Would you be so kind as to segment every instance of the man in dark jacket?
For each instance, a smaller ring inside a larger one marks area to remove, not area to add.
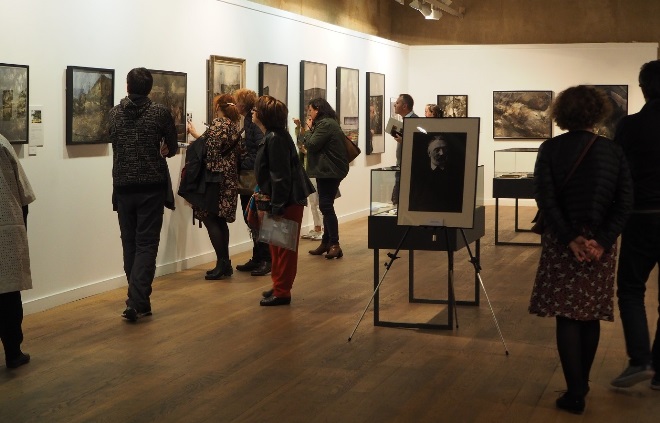
[[[634,208],[623,231],[617,279],[617,296],[629,360],[629,366],[610,383],[616,387],[628,387],[651,378],[651,388],[660,390],[660,318],[656,328],[655,339],[651,348],[648,324],[645,309],[645,285],[651,271],[660,260],[660,168],[658,164],[660,160],[660,60],[645,63],[640,70],[639,81],[646,103],[640,112],[623,118],[617,129],[615,140],[621,144],[630,166],[634,187]]]
[[[166,198],[168,190],[169,173],[165,157],[173,157],[178,150],[176,129],[172,115],[166,107],[152,102],[147,96],[151,90],[154,81],[151,74],[146,68],[134,68],[127,75],[127,96],[109,112],[108,128],[113,150],[113,205],[118,215],[123,251],[124,269],[129,284],[125,310],[121,316],[130,321],[135,321],[140,317],[151,315],[150,293],[156,267],[156,262]]]

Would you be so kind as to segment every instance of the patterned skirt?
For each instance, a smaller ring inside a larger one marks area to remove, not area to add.
[[[578,263],[569,247],[560,243],[554,235],[546,231],[542,236],[542,251],[530,301],[529,312],[542,317],[562,316],[571,319],[583,321],[592,320],[613,321],[613,300],[616,259],[616,245],[613,245],[609,251],[604,253],[600,261]]]

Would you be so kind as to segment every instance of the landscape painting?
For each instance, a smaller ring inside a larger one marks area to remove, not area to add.
[[[66,145],[110,143],[107,133],[107,116],[114,103],[114,70],[82,67],[68,66],[66,73]]]
[[[0,64],[0,108],[0,133],[8,139],[10,143],[19,144],[24,144],[28,142],[28,114],[29,92],[29,67],[24,65],[6,64]]]
[[[178,142],[186,142],[186,109],[187,87],[187,73],[158,70],[150,70],[153,77],[153,86],[149,96],[152,101],[166,106],[171,112],[175,122]]]
[[[546,139],[552,137],[552,122],[548,114],[549,108],[552,102],[552,91],[494,91],[493,96],[493,138],[498,139]]]

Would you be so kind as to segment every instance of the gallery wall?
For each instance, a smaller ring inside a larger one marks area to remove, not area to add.
[[[30,313],[125,285],[117,218],[111,207],[112,178],[112,150],[110,144],[65,146],[65,72],[67,65],[115,69],[115,104],[125,95],[125,76],[132,67],[142,67],[188,73],[188,109],[198,130],[206,120],[206,60],[212,55],[246,58],[246,87],[257,90],[259,61],[288,64],[290,117],[297,116],[299,108],[299,65],[301,60],[326,63],[328,71],[328,101],[335,106],[335,69],[339,66],[360,69],[360,103],[364,101],[365,71],[386,73],[392,91],[406,84],[407,46],[365,35],[243,0],[181,0],[164,2],[156,0],[116,0],[111,2],[26,0],[20,2],[0,0],[0,9],[7,18],[3,24],[3,33],[15,35],[3,40],[0,63],[30,65],[30,105],[42,106],[45,135],[43,147],[36,147],[36,156],[30,156],[28,145],[15,146],[38,198],[30,207],[28,228],[34,289],[23,292],[26,312]],[[192,226],[191,210],[177,197],[177,211],[166,211],[157,263],[157,276],[215,260],[205,229]],[[352,164],[349,175],[342,185],[342,198],[337,201],[337,211],[342,221],[366,215],[369,207],[369,168],[394,164],[394,148],[390,147],[383,155],[361,156]],[[234,254],[252,248],[248,233],[240,215],[231,226],[230,253]],[[168,160],[173,180],[178,181],[183,154]],[[365,116],[360,116],[360,128],[364,128]],[[365,142],[363,133],[358,141],[362,147]]]
[[[494,151],[518,147],[538,147],[543,140],[511,140],[493,139],[493,91],[553,91],[553,97],[570,86],[581,84],[608,85],[628,85],[628,113],[637,112],[645,102],[638,86],[637,77],[641,65],[658,57],[658,43],[613,44],[500,45],[484,46],[411,46],[408,65],[408,88],[416,103],[415,109],[418,114],[423,113],[425,103],[435,103],[437,94],[458,95],[468,95],[468,116],[481,118],[480,127],[479,164],[485,165],[485,197],[488,204],[494,204],[492,197],[492,180],[494,173]],[[553,136],[564,132],[553,125]],[[534,205],[533,200],[523,201],[521,205]],[[501,204],[513,204],[513,200],[503,200]]]

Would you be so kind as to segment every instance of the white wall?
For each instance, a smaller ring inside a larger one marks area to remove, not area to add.
[[[125,96],[125,76],[131,68],[141,66],[149,68],[185,72],[188,76],[188,107],[199,129],[205,120],[206,61],[211,54],[247,59],[247,87],[257,91],[259,61],[287,64],[289,73],[289,106],[292,116],[297,116],[299,108],[299,62],[305,60],[327,63],[328,73],[328,100],[334,106],[335,70],[337,66],[360,69],[360,103],[364,101],[365,71],[386,73],[390,88],[406,86],[408,47],[393,42],[362,34],[242,0],[115,0],[108,2],[81,0],[0,0],[0,11],[3,17],[3,37],[0,63],[30,65],[30,105],[42,105],[46,140],[35,156],[28,156],[27,146],[17,146],[16,150],[37,194],[37,201],[31,206],[28,225],[34,289],[23,293],[26,313],[34,312],[127,284],[122,269],[121,245],[116,215],[111,209],[111,145],[65,146],[65,69],[69,65],[115,69],[115,103]],[[205,230],[192,226],[190,209],[178,198],[176,212],[166,211],[157,263],[157,275],[166,274],[215,259]],[[338,214],[344,220],[368,214],[370,169],[395,163],[393,147],[383,155],[359,157],[342,185],[342,197],[336,204]],[[230,226],[232,254],[250,249],[252,245],[241,217]],[[169,160],[172,177],[176,182],[182,163],[182,155]],[[360,108],[360,128],[364,128],[365,114]]]
[[[629,110],[634,113],[644,103],[635,81],[640,64],[657,57],[657,44],[409,47],[242,0],[115,0],[109,3],[84,0],[0,0],[4,34],[14,34],[3,39],[0,62],[30,65],[30,104],[44,107],[45,142],[35,156],[28,156],[26,146],[15,147],[37,194],[37,200],[30,208],[29,233],[34,289],[23,293],[26,312],[30,313],[127,284],[122,269],[121,247],[115,213],[111,209],[111,149],[109,145],[65,146],[65,70],[68,65],[116,69],[115,102],[124,96],[125,73],[137,66],[188,73],[188,111],[193,113],[197,128],[205,120],[206,60],[211,54],[247,59],[247,87],[257,90],[259,61],[287,64],[289,72],[289,106],[292,118],[299,113],[299,64],[302,59],[328,64],[328,101],[334,106],[335,68],[340,66],[360,69],[360,105],[365,104],[365,71],[386,74],[385,102],[403,92],[410,92],[417,102],[416,112],[423,112],[423,104],[435,101],[436,94],[469,94],[469,116],[481,116],[480,164],[486,165],[486,198],[490,198],[494,150],[517,146],[537,146],[541,141],[493,141],[492,136],[492,90],[551,90],[555,92],[578,83],[630,85]],[[156,272],[161,275],[215,260],[205,230],[191,226],[191,210],[178,200],[176,212],[166,211]],[[341,187],[342,197],[335,206],[343,221],[368,214],[370,169],[394,164],[394,142],[388,137],[384,155],[359,156]],[[252,246],[241,219],[230,225],[232,254],[247,250]],[[177,181],[182,155],[169,160],[172,177]],[[364,148],[365,114],[360,106],[360,146]]]
[[[658,43],[634,43],[628,44],[511,45],[469,46],[410,46],[408,88],[416,103],[416,113],[423,113],[425,103],[435,103],[437,94],[468,94],[468,116],[481,118],[480,127],[479,164],[485,165],[485,197],[488,204],[494,204],[492,197],[492,187],[494,151],[514,147],[538,147],[543,140],[493,140],[493,91],[516,91],[520,90],[553,91],[555,96],[561,91],[571,86],[581,84],[608,85],[629,85],[628,113],[635,113],[643,106],[644,100],[637,81],[640,65],[658,58]],[[553,134],[557,135],[564,131],[553,125]],[[533,200],[521,200],[521,205],[534,204]],[[501,204],[513,204],[513,200],[502,200]]]

